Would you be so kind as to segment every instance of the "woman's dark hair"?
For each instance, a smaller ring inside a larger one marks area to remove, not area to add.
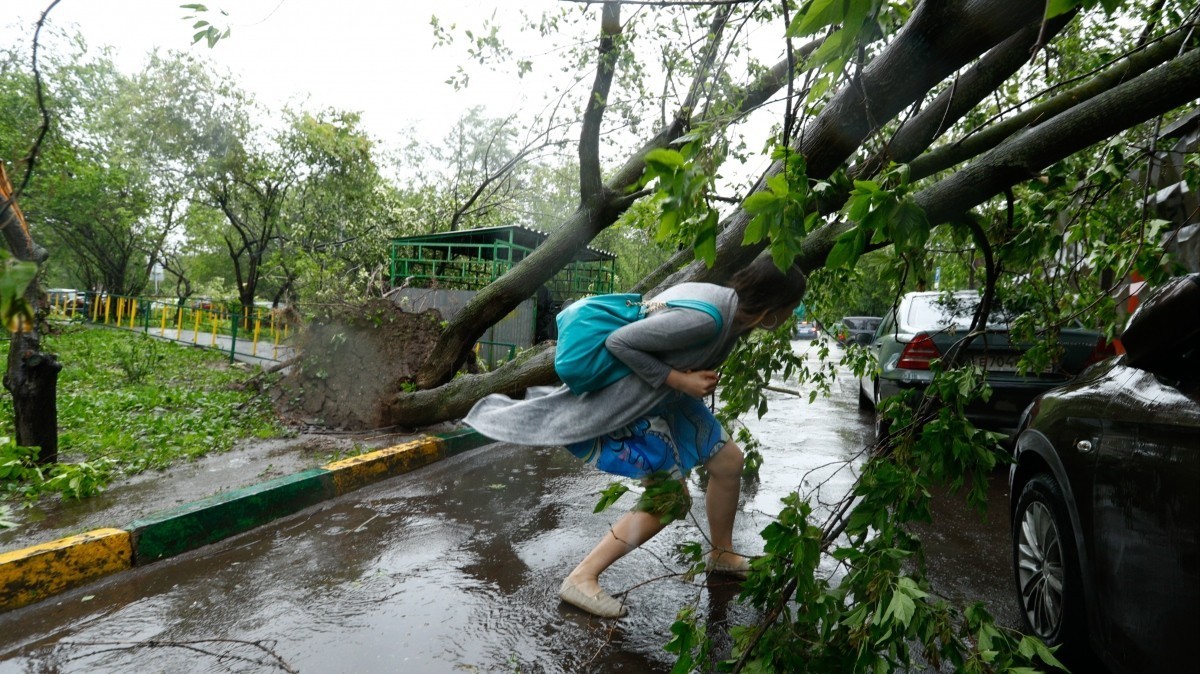
[[[803,297],[806,290],[807,280],[803,272],[793,264],[785,271],[780,271],[769,254],[764,254],[755,259],[749,266],[733,276],[728,285],[736,291],[739,301],[738,310],[745,315],[752,316],[798,303]]]

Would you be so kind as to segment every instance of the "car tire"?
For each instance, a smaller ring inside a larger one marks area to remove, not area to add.
[[[1038,636],[1050,646],[1061,645],[1066,652],[1081,650],[1084,618],[1080,569],[1077,557],[1074,538],[1061,488],[1050,475],[1043,473],[1034,476],[1025,484],[1013,515],[1012,544],[1016,594],[1027,633]]]

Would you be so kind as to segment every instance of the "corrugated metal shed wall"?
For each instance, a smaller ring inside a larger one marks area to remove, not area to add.
[[[482,361],[491,369],[499,362],[507,360],[513,350],[527,348],[532,345],[535,325],[535,301],[527,299],[495,325],[488,329],[481,338],[477,350]],[[431,309],[438,309],[444,320],[449,320],[458,314],[475,295],[476,291],[414,288],[401,288],[391,294],[391,299],[405,311],[418,313]]]

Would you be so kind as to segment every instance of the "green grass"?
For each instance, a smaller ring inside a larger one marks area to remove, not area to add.
[[[129,331],[70,324],[43,338],[43,350],[56,354],[63,368],[59,374],[57,398],[60,460],[74,462],[112,461],[116,469],[126,473],[135,473],[212,453],[227,451],[240,439],[276,437],[285,433],[266,398],[243,385],[254,375],[252,371],[228,365],[227,357],[220,353],[159,340]],[[11,395],[0,391],[0,436],[14,434]],[[7,359],[8,342],[0,342],[0,354]]]

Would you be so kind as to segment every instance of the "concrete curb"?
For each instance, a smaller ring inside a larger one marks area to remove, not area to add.
[[[16,609],[118,572],[157,561],[228,538],[320,502],[493,442],[471,429],[430,436],[228,492],[163,511],[135,521],[122,528],[99,529],[10,552],[0,554],[0,612]]]

